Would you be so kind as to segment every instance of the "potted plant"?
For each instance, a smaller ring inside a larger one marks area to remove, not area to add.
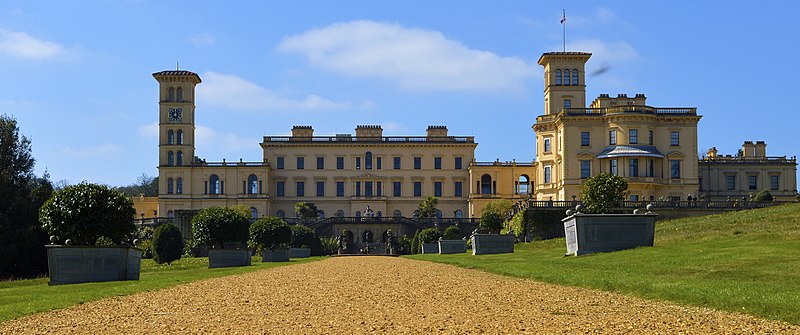
[[[485,254],[508,253],[513,253],[514,249],[514,234],[503,235],[499,233],[503,226],[504,218],[510,210],[511,204],[506,202],[496,201],[488,204],[482,213],[478,227],[479,231],[474,233],[471,237],[471,244],[474,255]]]
[[[252,224],[250,228],[250,237],[249,244],[261,253],[263,262],[289,261],[289,244],[291,241],[292,231],[289,225],[282,219],[275,217],[263,217]]]
[[[289,255],[290,258],[308,258],[311,254],[311,247],[314,243],[316,236],[312,229],[299,224],[297,225],[291,226],[291,237]]]
[[[104,185],[81,183],[56,192],[52,196],[40,209],[39,219],[43,227],[51,236],[52,244],[47,246],[48,266],[50,277],[49,285],[89,282],[123,280],[139,280],[142,252],[141,248],[125,245],[136,229],[133,220],[135,213],[132,202],[127,196]],[[64,241],[66,245],[58,245],[58,241]]]
[[[427,228],[420,231],[419,236],[419,244],[421,248],[422,254],[439,254],[439,246],[438,242],[442,235],[437,228]]]
[[[443,237],[438,241],[439,249],[439,254],[447,254],[462,253],[466,252],[466,240],[462,238],[461,230],[457,225],[448,226],[444,231]]]
[[[251,265],[251,251],[245,246],[248,236],[249,217],[239,210],[227,207],[210,207],[199,211],[192,220],[192,231],[195,244],[208,247],[209,268],[240,266]]]

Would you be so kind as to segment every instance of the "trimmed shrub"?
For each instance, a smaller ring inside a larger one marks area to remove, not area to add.
[[[133,218],[136,213],[130,198],[123,194],[104,185],[83,183],[66,187],[62,190],[56,191],[50,199],[40,208],[39,219],[43,228],[51,235],[55,235],[61,240],[72,239],[77,245],[94,245],[100,237],[107,237],[113,242],[119,243],[131,235],[137,229],[133,223]]]
[[[773,197],[769,191],[767,190],[762,190],[758,192],[754,198],[754,201],[759,202],[768,202],[773,201]]]
[[[314,231],[306,226],[300,225],[294,225],[290,227],[291,231],[291,235],[290,246],[294,248],[311,248],[314,243],[315,235]]]
[[[444,230],[443,238],[447,240],[458,240],[462,238],[461,231],[457,226],[453,225],[448,227]]]
[[[234,209],[227,207],[209,207],[198,212],[192,220],[193,239],[197,245],[201,245],[224,248],[224,243],[246,243],[248,239],[248,233],[249,217],[243,213]]]
[[[170,265],[172,261],[180,259],[184,248],[184,242],[180,231],[174,224],[164,224],[155,229],[152,241],[153,258],[156,263],[161,264],[166,263]]]
[[[613,208],[621,206],[629,193],[627,181],[623,178],[619,176],[600,172],[602,173],[588,179],[583,183],[583,187],[580,196],[586,207],[588,213],[604,214],[610,212]]]
[[[421,244],[430,243],[436,243],[442,235],[437,228],[426,228],[421,231],[419,235],[419,243],[421,249]]]
[[[481,218],[478,226],[481,231],[492,233],[499,233],[503,226],[504,220],[500,213],[484,210],[481,215]]]
[[[282,219],[275,217],[264,217],[254,222],[250,227],[250,236],[249,245],[254,248],[260,251],[265,250],[288,249],[290,243],[292,239],[292,228]]]

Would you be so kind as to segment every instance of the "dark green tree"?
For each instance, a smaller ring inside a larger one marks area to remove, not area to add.
[[[462,238],[463,237],[461,233],[461,231],[459,227],[455,225],[450,225],[452,226],[449,226],[445,229],[443,234],[443,238],[447,240],[458,240]]]
[[[588,179],[584,182],[581,194],[581,198],[586,208],[587,212],[599,214],[608,213],[614,208],[622,205],[629,193],[627,181],[623,177],[605,173],[601,173]]]
[[[172,261],[180,260],[184,247],[184,241],[180,231],[175,225],[167,223],[159,226],[154,230],[152,244],[153,259],[156,263],[161,264],[166,263],[170,266]]]
[[[193,240],[196,245],[223,248],[225,243],[246,243],[248,239],[248,229],[250,221],[249,216],[230,207],[210,207],[201,210],[193,217],[192,222]]]
[[[767,190],[761,190],[755,195],[754,200],[754,201],[759,202],[769,202],[773,201],[773,197],[771,193]]]
[[[265,250],[288,249],[292,238],[292,229],[284,220],[276,217],[263,217],[254,222],[250,227],[249,232],[249,245],[254,248],[260,250]]]
[[[291,228],[291,239],[290,246],[293,248],[311,248],[314,244],[314,239],[317,238],[314,231],[312,229],[302,225],[292,225]]]
[[[503,228],[503,224],[504,220],[500,213],[490,210],[484,210],[481,214],[479,225],[480,231],[485,232],[497,234]]]
[[[417,218],[432,218],[436,216],[438,201],[437,197],[428,196],[418,205],[418,209],[416,213]]]
[[[295,211],[301,219],[313,219],[318,217],[318,209],[315,204],[307,202],[297,202],[295,205]]]

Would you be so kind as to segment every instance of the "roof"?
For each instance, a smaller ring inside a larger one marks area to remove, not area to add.
[[[609,146],[603,149],[601,153],[596,157],[599,158],[628,157],[653,157],[662,158],[666,157],[654,146],[644,145],[618,145],[614,146]]]
[[[162,71],[154,73],[153,74],[154,77],[163,76],[192,76],[196,78],[199,84],[199,82],[201,82],[199,75],[193,72],[185,70],[169,70],[165,71]]]

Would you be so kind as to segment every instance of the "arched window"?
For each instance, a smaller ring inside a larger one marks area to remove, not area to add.
[[[177,166],[182,166],[183,164],[183,155],[182,151],[178,151],[177,154]]]
[[[276,217],[283,218],[285,217],[285,214],[283,210],[277,210],[276,213]]]
[[[251,207],[251,218],[254,219],[258,219],[258,211],[255,207]]]
[[[172,219],[174,219],[174,214],[173,210],[169,210],[167,213],[167,218],[171,220]]]
[[[183,101],[183,92],[182,88],[178,87],[176,91],[177,91],[176,98],[177,101]]]
[[[168,90],[168,97],[167,101],[175,101],[175,93],[174,88],[170,87]]]
[[[173,145],[175,142],[174,131],[169,129],[167,139],[167,144],[169,145]]]
[[[318,210],[317,215],[318,213],[318,218],[320,219],[324,219],[325,217],[325,212],[322,210]]]
[[[564,69],[563,76],[563,85],[567,86],[570,85],[570,70],[568,69]]]
[[[182,130],[178,130],[177,133],[177,144],[181,145],[184,144],[183,138],[183,134],[184,134]]]
[[[463,212],[461,210],[457,210],[454,212],[455,218],[459,219],[463,218]]]
[[[376,217],[380,218],[382,217],[382,213],[381,211],[377,211],[376,216]]]
[[[555,85],[562,85],[562,71],[559,69],[556,70],[555,79]]]
[[[365,154],[365,169],[372,169],[372,153],[368,151]]]
[[[181,177],[178,177],[176,181],[176,194],[182,194],[182,187],[183,181]]]
[[[443,215],[441,210],[437,209],[435,214],[437,219],[442,219],[442,217]]]
[[[398,218],[402,216],[402,215],[401,211],[396,209],[396,210],[393,211],[393,217]]]
[[[252,174],[248,177],[248,194],[258,194],[258,180],[256,175]]]
[[[167,194],[173,194],[174,192],[174,187],[173,180],[172,178],[168,178],[167,183]]]
[[[173,166],[174,164],[174,153],[171,151],[169,151],[167,155],[167,165],[169,166]]]
[[[529,193],[529,189],[530,181],[528,176],[526,175],[521,175],[518,180],[517,189],[517,194],[527,194]]]
[[[361,216],[361,212],[360,211],[356,211],[355,213],[355,217],[358,218],[362,217]]]
[[[489,174],[485,174],[483,175],[482,175],[480,183],[481,183],[481,194],[492,194],[492,180],[490,175]]]
[[[218,176],[214,174],[210,176],[209,183],[209,193],[212,194],[220,194],[220,181]]]
[[[335,214],[336,217],[344,217],[344,211],[342,210],[337,210]]]
[[[577,69],[573,69],[572,72],[572,85],[578,85],[578,71]]]

